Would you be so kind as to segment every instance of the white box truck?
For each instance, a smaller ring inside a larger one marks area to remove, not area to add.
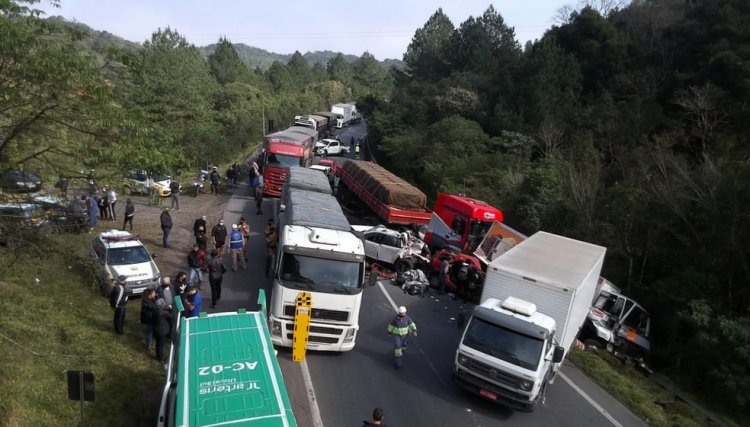
[[[329,193],[290,188],[285,194],[284,212],[279,215],[279,238],[276,258],[274,262],[273,287],[269,316],[271,338],[274,345],[292,347],[297,296],[303,290],[312,294],[312,313],[307,348],[312,350],[344,352],[354,349],[362,300],[365,266],[365,253],[362,241],[351,232],[351,227],[336,199]]]
[[[519,410],[532,411],[537,404],[543,403],[547,385],[551,384],[588,313],[594,297],[605,254],[607,248],[544,232],[538,232],[492,261],[488,266],[481,298],[481,304],[475,308],[465,329],[455,356],[454,378],[461,386],[481,396]]]
[[[334,104],[331,108],[331,113],[337,114],[336,128],[342,128],[350,124],[353,118],[353,113],[356,114],[356,107],[352,104],[342,103]]]

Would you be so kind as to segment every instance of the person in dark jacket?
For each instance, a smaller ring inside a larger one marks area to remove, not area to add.
[[[177,179],[173,179],[170,183],[171,208],[174,209],[179,210],[179,203],[180,185]]]
[[[197,218],[194,222],[193,230],[194,232],[194,236],[198,236],[200,228],[205,231],[207,227],[206,215],[201,216],[203,217]]]
[[[172,226],[172,219],[169,213],[169,208],[165,208],[161,214],[160,219],[161,226],[163,233],[163,247],[168,249],[168,242],[169,236]]]
[[[126,280],[126,276],[120,275],[115,282],[114,288],[110,294],[110,305],[114,311],[114,319],[113,321],[115,334],[124,335],[124,325],[128,296],[124,285]]]
[[[218,187],[220,180],[220,175],[216,167],[213,167],[211,172],[209,176],[211,191],[212,194],[218,195]]]
[[[224,248],[228,234],[227,228],[224,224],[223,218],[218,224],[213,227],[211,235],[212,235],[212,241],[218,254],[218,257],[223,257],[224,253]]]
[[[130,231],[133,231],[133,221],[135,209],[131,199],[127,197],[126,202],[125,211],[124,215],[123,230],[125,230],[127,224],[130,224]]]
[[[156,302],[156,308],[154,320],[155,350],[157,359],[162,363],[166,363],[166,358],[164,352],[164,348],[167,340],[171,332],[172,324],[172,318],[171,309],[169,309],[163,299],[158,299]]]
[[[220,299],[222,288],[223,276],[226,271],[226,268],[223,262],[223,258],[218,255],[218,250],[214,249],[211,252],[211,258],[208,263],[209,279],[211,290],[211,295],[212,303],[211,308],[214,308]]]
[[[189,269],[189,284],[200,290],[202,283],[202,273],[201,250],[198,244],[194,244],[192,249],[189,253],[187,257],[187,261]],[[195,278],[197,275],[197,285],[195,279]]]
[[[143,295],[142,300],[140,318],[140,322],[144,327],[144,331],[146,348],[150,351],[152,342],[154,329],[154,322],[155,320],[157,307],[156,302],[156,289],[148,289]]]
[[[384,417],[384,412],[382,408],[376,407],[373,411],[372,417],[372,421],[363,420],[363,427],[374,426],[387,427],[382,421]]]
[[[208,237],[206,233],[204,228],[201,226],[198,231],[198,232],[195,237],[195,241],[196,243],[204,253],[206,252],[208,243]]]

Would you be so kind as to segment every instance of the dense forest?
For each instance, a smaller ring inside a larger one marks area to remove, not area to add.
[[[355,100],[368,119],[370,148],[378,162],[435,197],[438,191],[461,192],[484,199],[505,210],[507,224],[529,234],[543,229],[608,247],[604,275],[644,305],[652,314],[654,366],[698,390],[718,391],[736,411],[748,408],[750,389],[750,146],[746,142],[750,126],[750,3],[745,0],[637,0],[615,9],[584,7],[566,11],[541,39],[520,47],[513,30],[493,8],[456,26],[440,9],[417,31],[403,58],[407,68],[386,70],[367,52],[350,64],[342,54],[311,66],[298,51],[286,62],[275,61],[265,70],[247,68],[229,40],[221,39],[207,59],[174,29],[159,29],[139,47],[94,43],[82,32],[55,20],[44,20],[33,8],[35,0],[0,0],[0,167],[34,170],[46,177],[81,177],[92,168],[103,181],[119,179],[132,167],[176,174],[193,169],[203,160],[224,161],[246,152],[261,139],[265,118],[281,128],[296,114],[326,109],[335,102]]]
[[[492,8],[455,26],[440,9],[415,34],[405,54],[406,71],[393,71],[395,87],[390,101],[369,97],[358,104],[369,117],[370,132],[378,161],[434,196],[438,191],[463,192],[489,201],[505,210],[507,223],[529,234],[543,229],[608,247],[604,275],[642,303],[652,314],[654,366],[709,394],[719,390],[728,404],[746,408],[750,402],[750,144],[750,3],[745,0],[637,0],[620,9],[598,10],[587,6],[571,12],[536,41],[521,47],[500,14]]]

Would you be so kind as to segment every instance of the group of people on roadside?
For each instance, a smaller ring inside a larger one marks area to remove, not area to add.
[[[88,221],[88,231],[91,232],[98,226],[98,219],[116,221],[117,219],[116,210],[117,196],[115,191],[106,187],[102,187],[101,195],[82,195],[80,201],[80,206],[74,206],[73,212],[80,210],[87,213]],[[133,231],[133,221],[135,214],[135,207],[131,199],[127,197],[124,214],[122,228],[124,231],[129,224],[130,231]]]

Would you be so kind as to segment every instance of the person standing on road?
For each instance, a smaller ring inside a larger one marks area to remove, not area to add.
[[[439,294],[444,295],[446,291],[446,280],[449,273],[450,267],[449,258],[446,256],[441,259],[438,281],[439,285]]]
[[[187,257],[187,261],[189,269],[189,285],[196,287],[200,290],[202,283],[202,274],[201,267],[202,269],[201,256],[201,250],[198,244],[194,244],[192,249],[189,253]],[[196,286],[195,278],[197,276],[198,280]]]
[[[124,326],[128,296],[124,285],[126,280],[126,276],[120,275],[115,282],[115,284],[110,294],[110,305],[114,311],[114,320],[113,318],[114,331],[119,335],[124,335]]]
[[[124,215],[123,230],[125,230],[127,224],[130,224],[130,231],[133,232],[133,221],[135,209],[131,199],[127,197]]]
[[[257,212],[256,210],[256,215],[262,215],[262,207],[264,187],[264,180],[262,175],[259,175],[257,181],[255,192],[255,197]]]
[[[271,273],[274,259],[276,255],[277,247],[278,236],[274,225],[273,224],[272,219],[269,219],[269,224],[267,228],[265,233],[265,237],[267,252],[265,268],[265,277],[269,279]]]
[[[239,259],[244,271],[246,268],[246,263],[243,254],[244,242],[244,238],[241,232],[240,232],[237,224],[232,224],[232,230],[229,236],[230,254],[232,261],[232,271],[234,272],[238,271],[238,259]]]
[[[143,293],[140,316],[140,322],[144,327],[145,344],[148,351],[150,351],[154,333],[154,321],[157,313],[156,296],[156,289],[149,289]]]
[[[167,248],[169,247],[168,243],[169,235],[171,231],[172,225],[172,219],[169,213],[169,208],[164,208],[160,216],[160,222],[163,233],[163,248]]]
[[[206,230],[207,226],[207,219],[206,215],[204,215],[199,218],[197,218],[194,222],[193,230],[194,232],[194,236],[198,236],[200,228],[201,229]]]
[[[228,232],[223,219],[221,219],[218,224],[214,226],[211,233],[212,237],[212,241],[218,254],[218,257],[223,258],[224,254],[224,248]]]
[[[185,316],[186,318],[197,317],[200,315],[202,307],[202,296],[198,289],[189,285],[183,297],[184,306],[186,310]]]
[[[215,195],[218,195],[218,187],[220,180],[220,176],[216,166],[214,166],[211,172],[209,177],[211,185],[211,193]]]
[[[215,308],[216,305],[221,298],[223,275],[226,271],[222,257],[218,256],[218,251],[214,248],[211,252],[211,258],[208,263],[209,279],[211,290],[211,295],[212,303],[211,308]]]
[[[157,290],[157,300],[161,298],[164,302],[165,306],[168,310],[172,309],[174,298],[174,291],[171,286],[171,280],[169,276],[163,276],[160,281],[160,286]]]
[[[110,220],[115,221],[117,220],[116,215],[116,209],[117,195],[113,188],[109,188],[108,192],[107,192],[109,204],[109,210]]]
[[[248,247],[250,231],[250,226],[246,221],[244,217],[241,217],[238,225],[239,229],[243,236],[244,241],[243,248],[243,256],[246,262],[248,259]]]
[[[384,417],[384,413],[383,408],[377,407],[373,409],[372,417],[372,421],[364,420],[362,427],[376,426],[387,427],[382,421]]]
[[[172,323],[171,304],[169,307],[164,299],[158,299],[156,304],[157,306],[155,314],[154,323],[155,349],[156,357],[163,365],[167,361],[164,353],[164,349],[167,340],[171,333]]]
[[[173,179],[170,183],[171,209],[179,210],[179,203],[180,185],[177,179]]]
[[[195,237],[195,241],[198,246],[199,246],[201,250],[205,252],[207,250],[208,238],[208,237],[203,226],[201,226],[198,231],[198,232]]]
[[[387,328],[388,334],[392,337],[394,346],[394,360],[396,368],[399,369],[403,366],[403,355],[407,348],[408,344],[409,335],[417,336],[417,329],[415,324],[407,314],[406,307],[400,305],[397,315],[392,319]]]

